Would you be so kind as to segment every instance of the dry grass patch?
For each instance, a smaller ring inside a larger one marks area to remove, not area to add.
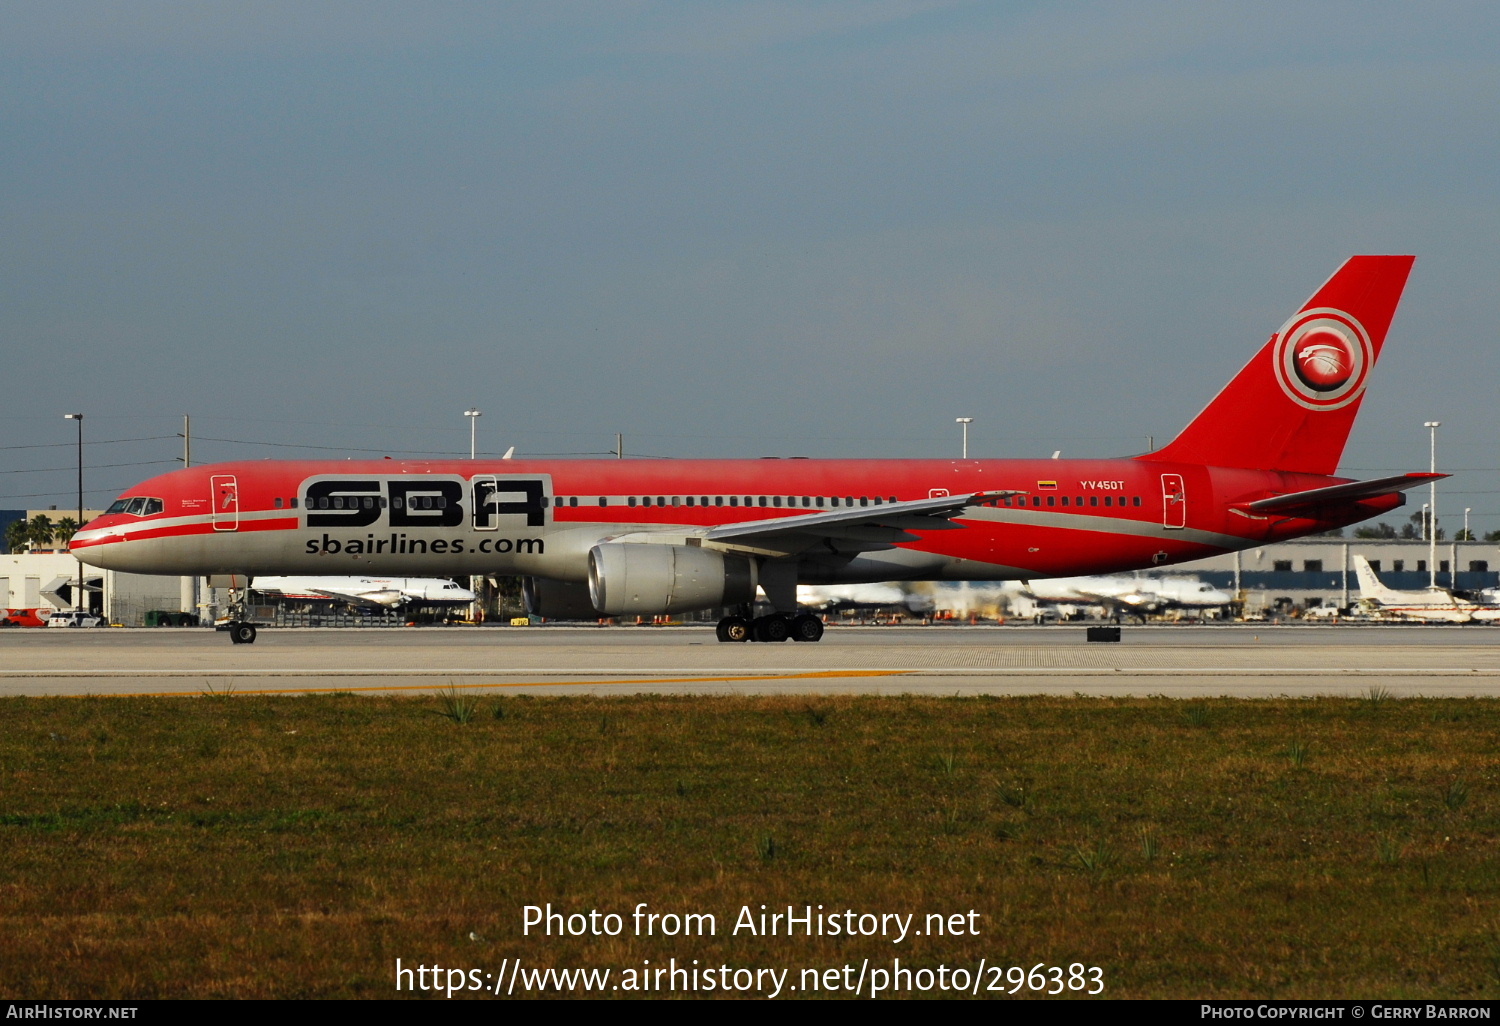
[[[736,966],[821,967],[899,955],[908,965],[1083,962],[1104,967],[1109,996],[1493,997],[1500,988],[1500,873],[1495,782],[1500,705],[1487,701],[1397,699],[1374,693],[1361,699],[1298,701],[885,698],[483,698],[458,708],[450,695],[421,698],[206,696],[200,699],[7,699],[0,708],[0,989],[15,996],[392,996],[394,961],[487,969],[518,955],[537,965],[622,967],[670,957]],[[730,936],[741,904],[889,912],[982,912],[980,937],[914,937],[899,947],[871,940]],[[716,913],[720,932],[702,939],[520,937],[523,904],[628,912],[642,900],[658,911]]]

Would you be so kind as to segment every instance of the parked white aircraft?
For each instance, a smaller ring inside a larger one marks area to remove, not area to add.
[[[351,577],[325,576],[265,576],[253,578],[251,589],[264,595],[288,599],[323,600],[332,599],[373,608],[395,609],[408,605],[455,605],[471,603],[476,599],[475,593],[446,578]]]
[[[797,600],[800,605],[816,609],[843,609],[854,608],[901,607],[916,613],[931,611],[933,603],[929,595],[916,593],[897,583],[872,583],[847,585],[797,585]]]
[[[1204,610],[1228,606],[1235,596],[1189,575],[1152,576],[1106,575],[984,584],[979,582],[897,583],[850,586],[798,586],[799,601],[810,606],[903,606],[915,613],[939,609],[959,614],[996,615],[1003,601],[1021,597],[1039,606],[1101,607],[1111,616],[1118,613],[1153,614],[1175,609]]]
[[[1476,602],[1456,594],[1450,589],[1434,586],[1414,591],[1390,589],[1382,583],[1366,557],[1354,554],[1351,559],[1354,565],[1361,595],[1361,605],[1373,612],[1398,618],[1459,623],[1500,620],[1500,606]]]
[[[1177,575],[1159,576],[1110,575],[1036,580],[1019,582],[1018,593],[1040,604],[1100,606],[1112,615],[1124,612],[1137,614],[1158,613],[1174,609],[1201,610],[1225,607],[1235,600],[1233,595],[1193,576]]]

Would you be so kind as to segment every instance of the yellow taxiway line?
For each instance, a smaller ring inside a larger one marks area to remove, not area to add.
[[[440,687],[432,683],[405,685],[389,685],[354,687],[307,687],[245,690],[235,689],[137,693],[112,693],[96,694],[91,697],[196,697],[218,695],[254,695],[405,691],[441,691],[486,688],[490,689],[563,686],[612,686],[689,683],[727,683],[731,682],[884,677],[905,675],[913,672],[906,670],[852,670],[848,671],[827,671],[784,674],[734,676],[660,677],[602,680],[562,680],[492,683],[448,684]]]

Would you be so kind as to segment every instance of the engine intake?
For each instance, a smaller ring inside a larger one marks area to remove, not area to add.
[[[589,553],[589,591],[593,605],[605,615],[656,614],[693,611],[752,602],[758,582],[757,565],[747,557],[694,547],[647,543],[609,542],[596,545]]]

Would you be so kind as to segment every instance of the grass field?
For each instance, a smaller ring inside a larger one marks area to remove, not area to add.
[[[1376,690],[1363,700],[1175,701],[1160,699],[761,698],[277,697],[210,695],[195,699],[7,699],[0,703],[0,991],[11,997],[394,996],[395,963],[497,971],[504,965],[623,968],[666,963],[802,969],[869,965],[1098,965],[1109,997],[1492,997],[1500,993],[1500,703],[1482,700],[1396,700]],[[888,913],[977,913],[978,935],[891,939],[731,934],[740,906]],[[522,937],[522,906],[550,904],[567,912],[618,912],[627,918],[620,936]],[[642,901],[653,911],[717,915],[714,937],[633,937],[628,914]]]

